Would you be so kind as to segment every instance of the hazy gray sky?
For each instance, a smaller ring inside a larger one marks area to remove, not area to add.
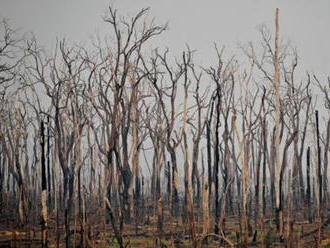
[[[103,22],[101,17],[107,12],[107,6],[111,3],[126,15],[131,15],[143,7],[151,7],[150,16],[156,18],[156,22],[162,23],[169,21],[169,30],[158,40],[160,45],[168,47],[175,52],[183,49],[187,42],[191,48],[198,50],[200,61],[206,63],[213,50],[213,42],[226,46],[229,50],[236,48],[238,42],[258,41],[257,25],[264,24],[273,29],[275,7],[280,8],[280,21],[281,37],[290,40],[293,45],[297,47],[303,69],[314,71],[322,76],[330,75],[330,34],[329,30],[330,18],[330,0],[324,0],[311,1],[307,0],[227,0],[119,0],[115,1],[97,0],[0,0],[0,18],[9,18],[12,25],[16,28],[21,28],[25,31],[32,31],[37,37],[41,44],[48,46],[54,44],[56,38],[66,38],[75,43],[88,42],[91,36],[97,32],[101,35],[107,33],[107,27]]]

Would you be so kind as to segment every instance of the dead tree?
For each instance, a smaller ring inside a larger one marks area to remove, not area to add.
[[[82,80],[82,73],[85,69],[85,61],[80,57],[80,49],[66,46],[65,41],[59,43],[59,47],[55,47],[55,57],[49,58],[37,47],[36,41],[32,41],[29,45],[29,55],[33,58],[29,70],[32,76],[36,82],[42,85],[50,101],[50,106],[51,112],[48,114],[54,122],[54,145],[56,148],[56,155],[62,170],[63,180],[63,189],[64,213],[66,232],[66,246],[69,247],[70,237],[70,220],[73,207],[74,185],[75,177],[79,171],[82,165],[79,153],[81,142],[81,137],[85,121],[83,117],[85,116],[85,107],[83,95]],[[46,73],[50,73],[50,78]],[[56,56],[59,52],[59,57]]]
[[[317,144],[316,143],[317,153],[317,162],[316,167],[317,185],[317,189],[316,194],[318,194],[318,202],[317,205],[319,210],[321,207],[323,194],[322,196],[322,179],[321,153],[320,136],[319,123],[319,119],[318,110],[316,110],[315,113],[316,136],[316,140]]]
[[[157,105],[150,106],[146,106],[146,103],[144,102],[146,114],[144,121],[146,127],[150,135],[148,135],[152,142],[154,153],[153,158],[153,162],[151,180],[151,193],[153,198],[154,210],[154,214],[157,214],[157,229],[160,236],[163,231],[163,217],[161,187],[161,171],[164,164],[165,166],[165,161],[163,161],[164,145],[161,138],[165,135],[165,129],[163,124],[164,120],[162,115],[160,103],[157,92],[154,92],[155,97]]]
[[[41,121],[40,128],[40,136],[41,156],[41,188],[42,192],[41,199],[42,209],[41,213],[42,221],[42,247],[47,247],[47,228],[48,224],[47,197],[47,181],[46,174],[45,153],[45,136],[44,123],[45,122]]]
[[[22,165],[17,164],[18,168],[16,172],[14,163],[18,162],[13,156],[10,151],[13,147],[14,141],[11,136],[12,132],[10,123],[16,118],[9,119],[9,115],[14,114],[10,107],[13,108],[14,100],[15,96],[19,95],[20,80],[21,73],[19,70],[25,59],[23,39],[19,34],[17,30],[15,30],[9,25],[8,20],[4,19],[0,21],[0,107],[0,123],[1,121],[0,128],[1,163],[0,176],[0,206],[3,201],[3,192],[5,181],[5,169],[7,164],[8,172],[8,178],[12,175],[15,181],[22,187],[23,180],[20,177],[24,169],[20,172]],[[24,207],[20,202],[24,200],[23,193],[19,199],[19,206]],[[23,224],[23,217],[20,213],[19,223]],[[21,135],[17,134],[19,140]],[[25,160],[29,157],[26,155]],[[27,135],[26,131],[24,136]],[[8,130],[11,133],[7,133]],[[18,128],[16,131],[19,132]],[[20,189],[19,191],[24,191]]]
[[[183,148],[185,160],[185,198],[186,208],[188,216],[189,222],[190,232],[193,245],[194,248],[197,248],[198,246],[196,235],[195,222],[194,217],[193,198],[192,183],[191,178],[192,172],[191,168],[190,155],[188,149],[187,127],[188,119],[188,108],[187,104],[188,98],[188,93],[190,82],[188,79],[188,65],[192,62],[191,59],[192,54],[189,50],[187,53],[183,52],[183,59],[184,81],[184,105],[182,125],[183,144]]]
[[[252,182],[252,180],[255,163],[260,163],[261,157],[261,151],[255,154],[254,147],[255,135],[256,131],[260,125],[260,118],[262,111],[262,104],[259,108],[257,107],[259,92],[259,88],[250,83],[252,76],[253,69],[255,64],[252,62],[248,71],[248,72],[244,71],[239,80],[242,91],[239,101],[239,109],[234,108],[235,113],[239,113],[241,116],[235,117],[235,121],[233,122],[233,126],[237,142],[239,146],[239,155],[241,162],[241,178],[242,183],[241,188],[241,194],[242,194],[240,215],[241,219],[242,238],[242,242],[245,246],[248,241],[248,236],[251,235],[249,220],[248,205]],[[241,122],[241,135],[237,128],[237,118],[240,118]]]
[[[168,153],[169,153],[173,170],[172,175],[172,207],[171,211],[172,215],[177,217],[179,214],[179,196],[178,194],[179,184],[176,149],[181,141],[180,135],[176,132],[175,125],[177,117],[176,104],[177,89],[179,81],[181,78],[184,72],[179,63],[175,69],[170,67],[167,56],[168,54],[168,49],[162,54],[157,52],[156,57],[151,60],[151,68],[148,68],[145,63],[145,70],[147,71],[149,80],[158,94],[158,99],[160,103],[161,111],[165,119],[166,131],[164,137],[160,137],[162,141],[165,145]],[[169,84],[165,90],[161,83],[164,79],[164,76],[159,76],[159,66],[165,70],[166,76],[167,81],[168,80]],[[169,101],[170,108],[167,108],[166,105],[167,101]]]
[[[306,186],[307,184],[306,193],[306,204],[308,211],[308,218],[309,222],[312,222],[311,205],[312,201],[311,200],[311,192],[312,194],[311,187],[311,163],[310,157],[311,159],[310,152],[310,147],[307,148],[306,159]]]
[[[274,69],[275,73],[274,74],[275,101],[275,158],[276,164],[275,169],[276,167],[275,174],[275,200],[277,219],[277,227],[281,240],[283,237],[283,210],[281,204],[281,193],[280,186],[281,188],[280,179],[281,170],[280,149],[280,124],[281,112],[280,114],[281,109],[280,83],[280,79],[279,56],[279,25],[278,14],[280,10],[276,9],[275,22],[275,36]]]
[[[196,85],[193,97],[195,101],[195,105],[194,107],[196,110],[191,118],[196,121],[188,121],[192,129],[193,140],[192,157],[192,173],[191,177],[194,200],[199,208],[202,195],[203,189],[201,183],[199,169],[198,165],[200,150],[200,145],[203,133],[204,133],[207,120],[208,113],[204,114],[205,109],[208,109],[207,98],[209,90],[207,87],[201,95],[200,83],[202,79],[202,72],[197,72],[196,67],[192,63],[188,65],[191,71],[192,77]]]
[[[207,178],[204,178],[203,183],[203,201],[202,199],[203,205],[202,203],[203,209],[203,235],[206,235],[209,231],[210,220],[209,213],[209,191],[208,180],[205,179]]]
[[[109,14],[104,18],[105,22],[110,24],[114,35],[115,47],[106,47],[105,49],[99,44],[99,51],[98,60],[89,62],[91,68],[89,80],[89,91],[88,96],[97,116],[105,130],[106,142],[106,148],[98,139],[98,135],[95,135],[99,150],[107,160],[106,171],[112,171],[117,170],[120,174],[118,189],[122,188],[120,199],[123,211],[121,215],[125,217],[126,222],[130,220],[129,212],[131,208],[129,206],[129,190],[131,186],[132,172],[129,162],[128,153],[128,144],[126,139],[128,136],[132,118],[131,112],[124,112],[130,110],[126,108],[128,103],[124,97],[125,92],[129,88],[128,82],[130,76],[136,77],[133,83],[134,87],[138,86],[146,76],[145,72],[140,75],[135,73],[139,68],[141,62],[143,46],[151,38],[160,34],[166,29],[166,26],[159,26],[152,23],[149,24],[141,22],[149,10],[144,8],[129,20],[118,17],[117,10],[109,6]],[[106,208],[111,212],[111,221],[113,226],[119,226],[116,233],[116,237],[122,248],[124,245],[121,234],[123,226],[122,221],[115,216],[110,210],[113,209],[112,202],[108,199],[111,194],[111,182],[105,185],[104,199]],[[119,150],[121,143],[123,150]],[[109,55],[106,49],[111,51]],[[103,69],[109,67],[109,71]]]
[[[249,49],[242,49],[245,53],[253,62],[262,74],[272,85],[271,89],[273,93],[274,99],[271,103],[273,107],[275,114],[274,113],[275,124],[273,128],[273,137],[271,143],[269,161],[269,166],[271,177],[275,181],[271,182],[271,191],[274,196],[277,222],[277,227],[280,239],[283,239],[283,208],[281,198],[282,197],[281,192],[282,192],[280,182],[283,161],[283,157],[281,160],[281,141],[285,132],[284,131],[287,125],[284,121],[284,116],[286,113],[285,105],[282,98],[280,81],[281,81],[280,65],[285,57],[285,48],[281,54],[279,43],[279,21],[278,16],[279,10],[276,8],[275,19],[275,42],[274,49],[270,43],[272,36],[263,29],[261,29],[262,36],[264,47],[264,52],[262,57],[258,59],[252,44],[250,44]],[[267,68],[267,63],[271,64],[271,66],[274,70],[270,73]],[[271,61],[264,60],[266,55],[270,55]],[[295,131],[290,133],[296,133]]]
[[[214,137],[214,157],[212,182],[214,183],[215,193],[215,233],[219,235],[219,227],[223,231],[226,218],[226,206],[227,200],[231,204],[231,184],[234,179],[235,169],[231,167],[230,163],[231,157],[229,146],[229,137],[231,132],[228,120],[231,112],[231,106],[233,102],[234,79],[233,74],[235,70],[235,65],[232,57],[226,64],[223,60],[223,48],[220,52],[215,45],[215,49],[217,54],[217,63],[215,67],[211,67],[205,71],[209,76],[212,82],[216,84],[216,88],[213,93],[212,98],[210,118],[206,125],[207,139],[207,144],[209,164],[211,159],[210,152],[210,122],[214,114],[214,129],[213,133]],[[222,137],[225,145],[224,158],[220,161],[220,126],[222,121],[224,124],[224,128]],[[221,201],[219,195],[219,173],[220,171],[223,179]],[[209,167],[209,175],[211,171]],[[230,197],[226,197],[228,193]]]
[[[295,209],[297,209],[298,204],[303,203],[305,198],[304,193],[304,183],[302,171],[302,158],[305,146],[305,142],[310,112],[311,98],[309,90],[310,82],[310,78],[305,85],[302,81],[299,85],[295,81],[295,70],[298,64],[298,56],[295,50],[293,52],[294,56],[291,64],[288,68],[282,61],[283,68],[284,80],[287,85],[287,99],[284,100],[286,103],[289,121],[289,125],[292,130],[291,132],[298,132],[298,133],[294,140],[293,144],[294,150],[294,154],[293,158],[294,160],[292,174],[292,192],[294,196],[293,200]],[[305,112],[303,117],[302,115],[303,111]],[[300,128],[303,131],[299,132]]]
[[[323,185],[322,183],[323,193],[323,202],[325,207],[327,207],[329,203],[330,198],[330,194],[328,191],[328,172],[327,174],[328,169],[330,145],[330,119],[329,116],[326,122],[326,130],[324,139],[323,144],[324,144],[323,159],[323,171],[324,171],[322,179]],[[326,83],[322,84],[321,83],[318,78],[314,75],[314,80],[315,80],[318,87],[321,91],[324,97],[324,106],[327,111],[327,113],[329,113],[330,105],[330,97],[329,93],[330,87],[330,78],[328,77]],[[309,74],[307,78],[310,78]]]
[[[17,104],[14,105],[14,110],[12,110],[11,105],[13,103],[2,101],[2,105],[3,109],[7,114],[6,119],[2,118],[0,126],[0,140],[3,154],[6,158],[8,169],[14,180],[17,184],[18,188],[18,207],[17,211],[18,215],[18,224],[22,226],[25,224],[26,218],[26,194],[24,186],[23,167],[23,162],[21,158],[22,154],[22,150],[20,150],[23,140],[27,138],[27,132],[26,113],[19,108]],[[7,122],[6,126],[2,125]]]

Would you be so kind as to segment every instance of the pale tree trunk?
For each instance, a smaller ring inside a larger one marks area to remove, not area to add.
[[[324,165],[323,164],[324,171],[322,180],[323,182],[323,189],[324,207],[327,208],[329,203],[329,199],[328,184],[328,157],[330,141],[330,118],[327,123],[326,133],[326,137],[324,149],[324,157],[323,155]]]
[[[281,164],[280,153],[280,121],[281,116],[280,89],[280,82],[279,47],[279,21],[278,17],[279,13],[279,9],[277,7],[275,17],[275,45],[274,64],[275,72],[274,77],[275,99],[275,160],[276,164],[275,173],[275,204],[277,219],[277,228],[279,235],[280,239],[283,239],[283,212],[281,204],[280,183]]]
[[[264,190],[265,184],[264,186],[264,181],[260,181],[258,187],[258,203],[257,201],[258,207],[258,223],[260,231],[259,237],[260,236],[261,247],[264,247],[264,237],[265,233],[264,228],[264,210],[265,212],[263,205],[264,207]],[[263,168],[262,171],[266,170],[264,169],[266,165],[264,162],[262,168]],[[259,169],[258,174],[259,172],[259,177],[262,177],[260,176],[264,174],[262,173],[261,175],[261,171]],[[265,161],[265,158],[262,160]],[[263,135],[265,135],[264,133]],[[265,154],[265,151],[264,152]]]
[[[81,170],[82,166],[81,149],[81,134],[78,129],[78,126],[75,131],[75,137],[76,143],[74,149],[74,156],[76,172],[77,176],[77,180],[78,198],[79,209],[80,229],[80,246],[84,248],[85,247],[87,246],[86,233],[86,223],[84,213],[84,209],[82,196],[81,189]],[[76,217],[75,218],[75,223],[76,221]],[[75,215],[76,216],[76,212]]]
[[[209,231],[209,221],[210,223],[209,216],[209,189],[208,182],[207,178],[204,178],[203,183],[204,181],[203,190],[203,235],[207,235]]]
[[[248,180],[249,176],[249,169],[248,165],[249,159],[249,151],[248,142],[244,136],[243,138],[243,151],[242,172],[242,219],[241,224],[242,222],[242,227],[243,243],[247,245],[248,237],[248,226],[247,205],[248,191],[249,189],[248,184],[249,184]]]
[[[185,160],[185,190],[187,203],[187,207],[186,205],[188,215],[190,230],[193,247],[196,248],[198,246],[196,234],[195,225],[193,206],[192,185],[191,176],[192,172],[191,170],[190,157],[188,149],[187,134],[187,129],[188,115],[187,110],[188,90],[189,86],[187,78],[187,67],[185,70],[184,94],[184,101],[183,122],[182,124],[183,128],[183,132],[182,130],[184,144],[183,144]],[[187,57],[184,52],[183,57],[185,68],[189,62],[190,56],[190,52]],[[185,60],[188,59],[188,61]]]
[[[55,145],[53,149],[53,154],[56,154],[54,155],[52,157],[54,166],[53,169],[54,176],[53,174],[54,192],[54,209],[56,216],[56,223],[55,227],[56,239],[56,248],[59,248],[60,244],[60,231],[59,214],[59,210],[61,202],[61,200],[60,196],[62,195],[60,191],[59,176],[58,174],[60,169],[59,159],[57,155],[55,155],[58,154],[58,146]]]
[[[79,209],[80,227],[80,246],[83,248],[87,247],[87,241],[86,222],[85,201],[84,200],[84,190],[82,194],[81,189],[81,168],[79,168],[78,171],[78,186],[77,184],[78,190],[78,199]]]
[[[22,130],[15,130],[14,137],[14,146],[12,149],[14,154],[14,158],[16,170],[16,180],[18,184],[19,190],[19,200],[18,209],[19,219],[20,225],[24,225],[25,219],[25,209],[26,211],[25,204],[25,192],[23,182],[22,168],[22,164],[20,160],[20,153],[19,149],[20,145],[20,139],[22,134]],[[19,123],[19,128],[24,128],[24,122],[23,117],[20,111],[16,105],[14,106]]]
[[[3,190],[5,174],[5,168],[6,160],[4,156],[2,155],[3,153],[3,149],[0,142],[0,210],[3,214],[4,208],[3,210],[4,197],[4,193],[5,191]]]
[[[171,165],[169,161],[167,161],[166,176],[167,174],[167,192],[168,196],[167,198],[169,211],[171,209],[172,203],[172,189],[171,185],[172,181],[171,176],[172,175],[171,170]]]
[[[179,197],[178,193],[179,183],[179,179],[177,165],[175,150],[176,149],[171,148],[169,152],[170,154],[172,166],[172,215],[176,217],[178,216],[179,212]]]
[[[159,236],[161,236],[161,235],[163,231],[163,217],[162,198],[163,197],[159,196],[156,203],[157,207],[157,228]]]
[[[286,229],[286,233],[287,247],[289,248],[293,246],[293,226],[294,222],[293,215],[293,191],[295,182],[292,182],[292,176],[291,171],[289,171],[288,180],[287,190],[288,194],[287,199],[287,221],[286,225],[287,225]]]
[[[154,201],[155,206],[157,209],[157,223],[158,223],[157,227],[159,234],[161,234],[163,230],[163,214],[162,203],[160,178],[160,173],[163,162],[162,160],[163,158],[163,153],[162,155],[163,149],[159,146],[157,150],[156,148],[156,166],[155,177],[156,175],[155,182],[156,185],[155,190],[156,190],[155,195],[155,203]]]
[[[266,116],[264,104],[264,96],[263,99],[263,108],[262,129],[262,136],[261,134],[262,142],[262,151],[263,155],[262,162],[262,174],[261,171],[258,172],[260,177],[262,176],[262,182],[260,178],[258,193],[259,193],[258,200],[258,214],[260,231],[260,235],[261,247],[264,247],[265,237],[265,226],[264,219],[266,208],[265,209],[266,180],[266,173],[267,151],[267,133]]]
[[[187,204],[186,209],[187,207],[187,211],[189,222],[191,237],[193,244],[193,248],[197,248],[197,242],[195,226],[194,215],[193,207],[192,192],[191,180],[189,180],[191,177],[191,171],[190,160],[187,142],[186,129],[186,122],[187,118],[186,107],[186,103],[187,99],[185,97],[185,107],[183,125],[183,132],[184,144],[185,164],[185,188]]]
[[[133,146],[133,154],[131,164],[132,162],[132,174],[128,191],[129,191],[129,198],[130,204],[129,202],[130,210],[130,216],[134,216],[134,206],[138,206],[139,199],[136,199],[136,203],[134,205],[133,189],[135,181],[136,183],[137,176],[137,172],[139,168],[139,141],[138,137],[139,133],[138,127],[139,123],[138,100],[138,89],[134,87],[132,94],[132,107],[131,105],[133,118],[132,119],[132,124]],[[134,217],[137,218],[137,216]]]
[[[209,204],[208,208],[210,211],[211,207],[211,201],[210,201],[212,194],[212,180],[213,182],[212,173],[212,164],[211,145],[211,127],[210,129],[211,117],[209,121],[208,119],[206,125],[206,130],[207,148],[207,159],[208,177],[208,191],[209,195],[208,197],[209,201],[208,205]],[[211,110],[212,112],[212,109]]]
[[[227,204],[228,204],[230,209],[232,209],[232,203],[231,186],[234,176],[234,170],[233,172],[231,168],[230,157],[229,139],[228,120],[228,115],[225,115],[225,130],[223,136],[225,148],[224,154],[223,169],[223,183],[222,188],[223,188],[222,192],[221,205],[220,207],[221,211],[220,229],[222,233],[224,233],[226,228],[225,229],[226,223],[226,212]]]

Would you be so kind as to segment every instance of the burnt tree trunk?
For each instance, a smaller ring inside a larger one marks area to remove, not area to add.
[[[41,121],[40,136],[41,156],[41,188],[42,192],[41,199],[42,208],[41,212],[42,220],[42,247],[46,247],[48,246],[47,241],[47,228],[48,224],[47,207],[47,182],[46,173],[45,152],[45,140],[44,127],[44,123],[45,122]]]
[[[310,223],[312,222],[311,207],[311,184],[310,173],[311,169],[310,164],[310,147],[307,148],[306,161],[306,182],[307,186],[306,193],[306,204],[308,211],[308,219]]]
[[[319,120],[318,111],[317,109],[315,113],[316,123],[317,141],[317,153],[318,161],[317,168],[318,184],[318,192],[317,192],[319,196],[319,206],[321,206],[322,202],[322,183],[321,158],[321,152],[320,139],[319,124]]]
[[[52,205],[51,198],[52,200],[51,193],[51,188],[52,184],[51,175],[51,170],[52,170],[50,166],[50,126],[51,128],[50,119],[48,115],[47,120],[47,169],[48,187],[48,206],[50,209]]]
[[[211,134],[210,125],[210,121],[207,121],[206,128],[207,149],[207,157],[208,175],[208,199],[210,199],[211,199],[212,193],[212,165],[211,148]],[[211,201],[209,200],[208,203],[209,206],[208,207],[209,211],[211,208]]]
[[[214,161],[213,170],[214,174],[213,175],[215,186],[215,199],[214,197],[215,205],[215,223],[214,230],[215,234],[219,234],[219,228],[220,214],[219,193],[219,164],[220,160],[219,147],[220,145],[219,140],[219,136],[220,116],[221,94],[221,92],[220,87],[218,84],[217,93],[217,98],[216,113],[215,134],[214,155]]]

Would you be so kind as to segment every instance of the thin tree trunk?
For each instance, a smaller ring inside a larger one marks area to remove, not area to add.
[[[52,205],[51,198],[51,189],[52,183],[51,176],[50,159],[50,153],[51,155],[50,148],[50,129],[51,125],[49,116],[47,116],[47,167],[48,189],[48,205],[50,209]]]
[[[310,147],[307,148],[306,161],[306,182],[307,186],[306,195],[306,203],[308,214],[308,219],[310,223],[312,222],[311,207],[311,186],[310,173],[311,169],[310,162]]]
[[[204,181],[203,190],[203,235],[204,235],[208,234],[209,230],[209,194],[209,188],[207,179],[206,178],[202,181]]]
[[[41,123],[40,136],[41,156],[41,188],[42,192],[41,199],[42,209],[41,213],[42,219],[42,247],[46,247],[48,246],[47,241],[47,228],[48,224],[47,197],[47,184],[46,173],[45,152],[45,140],[44,127],[44,123],[42,120]]]
[[[243,244],[247,245],[248,237],[248,224],[247,207],[248,187],[248,182],[249,174],[248,169],[249,171],[248,165],[249,153],[248,142],[247,142],[245,137],[243,137],[243,149],[242,178],[242,221],[241,219],[242,226]]]
[[[220,159],[219,150],[219,132],[220,118],[220,114],[221,96],[220,87],[218,84],[217,95],[216,115],[215,126],[215,134],[214,155],[214,163],[213,168],[214,166],[213,172],[214,172],[213,176],[215,185],[215,199],[214,197],[215,205],[215,221],[214,230],[215,234],[219,234],[219,227],[220,215],[219,194],[219,163]]]
[[[322,180],[321,155],[320,137],[319,126],[319,121],[318,110],[316,110],[315,114],[316,122],[316,126],[317,150],[317,155],[318,161],[317,168],[318,186],[318,193],[317,191],[319,198],[319,206],[321,206],[322,202]]]
[[[194,214],[193,207],[193,201],[191,180],[191,175],[192,173],[190,163],[190,158],[188,149],[187,138],[187,123],[188,119],[187,114],[187,107],[188,89],[187,80],[185,80],[184,89],[185,94],[184,95],[184,103],[183,124],[183,144],[185,160],[185,190],[187,205],[186,207],[189,220],[189,222],[191,237],[193,245],[194,248],[197,248],[198,243],[197,242],[195,226]],[[187,74],[186,76],[187,71],[185,69],[185,79],[187,79]],[[185,60],[185,54],[183,57],[184,57]]]
[[[281,110],[280,95],[280,85],[279,50],[279,10],[277,7],[275,17],[275,44],[274,65],[275,69],[274,80],[274,87],[276,92],[275,95],[275,153],[276,171],[275,178],[275,201],[277,220],[277,228],[281,241],[283,238],[283,212],[281,204],[280,176],[281,170],[280,147],[280,121],[281,115],[280,108]]]
[[[288,190],[288,197],[287,195],[288,200],[287,207],[288,205],[287,216],[287,232],[286,237],[287,243],[287,247],[290,248],[293,246],[293,227],[294,223],[293,214],[293,191],[295,182],[292,182],[292,178],[291,171],[289,171],[288,180],[288,187],[287,192]]]
[[[327,123],[326,133],[326,137],[324,149],[324,154],[323,158],[324,162],[323,169],[324,167],[323,174],[323,189],[324,207],[327,208],[328,206],[329,201],[328,182],[328,157],[330,141],[330,118]]]
[[[177,164],[175,150],[171,148],[169,152],[170,154],[172,166],[172,207],[172,215],[176,217],[179,215],[179,201],[178,188],[179,182]]]
[[[168,200],[167,198],[168,202],[168,207],[171,213],[172,211],[171,212],[172,202],[172,192],[171,188],[172,190],[171,183],[171,166],[169,161],[167,161],[167,170],[166,168],[167,176],[167,190]]]
[[[208,191],[209,195],[208,197],[209,201],[208,204],[209,204],[208,208],[210,211],[211,207],[211,201],[210,201],[212,194],[212,165],[211,148],[211,136],[210,121],[207,121],[206,128],[207,149],[207,156],[208,174],[208,186],[209,190]]]

